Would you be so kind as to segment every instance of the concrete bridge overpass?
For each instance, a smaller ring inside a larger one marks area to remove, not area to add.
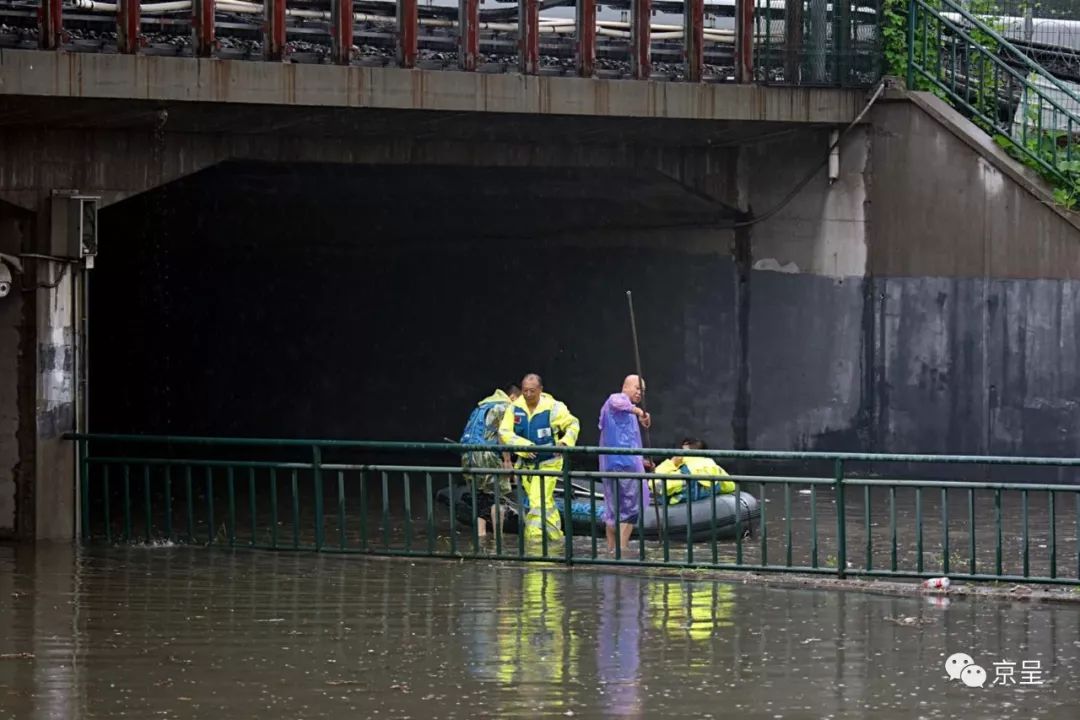
[[[22,49],[0,51],[0,252],[22,259],[14,293],[0,301],[0,530],[22,538],[72,536],[75,458],[61,434],[92,419],[96,429],[204,433],[392,437],[451,433],[475,391],[527,369],[538,370],[588,418],[597,393],[622,371],[620,317],[604,304],[630,286],[643,296],[657,411],[667,416],[666,432],[704,433],[715,445],[823,448],[970,452],[1027,446],[1022,409],[1042,396],[1036,387],[1009,398],[1010,420],[995,407],[1020,336],[999,335],[995,317],[956,311],[956,303],[985,307],[996,296],[989,278],[1053,282],[1009,308],[1007,328],[1058,305],[1080,257],[1074,219],[1047,203],[1048,191],[933,100],[890,90],[837,142],[870,101],[869,89],[752,83],[684,82],[321,64]],[[72,194],[94,198],[100,213],[98,263],[88,275],[79,248]],[[492,301],[479,277],[542,278],[549,292],[507,303]],[[420,377],[447,361],[457,381],[433,405]],[[970,363],[966,378],[925,384],[913,367],[931,372]],[[370,424],[349,407],[396,407],[390,425]],[[1013,231],[1037,218],[1035,252],[1017,248]],[[1060,365],[1048,349],[1028,355],[1032,374]],[[509,331],[523,316],[537,319],[528,338]],[[465,361],[461,346],[501,347]],[[1070,333],[1072,315],[1059,311],[1053,331]]]

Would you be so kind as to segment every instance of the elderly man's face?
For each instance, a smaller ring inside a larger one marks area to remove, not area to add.
[[[637,404],[641,402],[642,396],[642,389],[640,381],[635,380],[631,382],[627,395],[633,403]]]
[[[522,393],[528,405],[533,406],[538,402],[542,391],[542,386],[534,379],[526,379],[522,384]]]

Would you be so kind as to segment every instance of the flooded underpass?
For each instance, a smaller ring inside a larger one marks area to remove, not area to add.
[[[1037,605],[974,597],[944,605],[929,597],[893,598],[860,593],[785,589],[542,565],[385,559],[172,547],[123,547],[77,551],[62,545],[0,550],[0,718],[207,717],[315,718],[552,717],[954,718],[1075,718],[1080,688],[1080,616],[1072,605]],[[982,688],[949,679],[944,663],[954,653],[967,653],[988,675]]]

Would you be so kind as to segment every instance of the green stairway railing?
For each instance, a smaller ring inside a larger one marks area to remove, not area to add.
[[[709,457],[730,470],[736,493],[709,496],[690,507],[638,505],[635,536],[627,553],[605,554],[597,455],[625,451],[587,447],[551,449],[565,458],[561,470],[483,470],[516,475],[508,502],[523,506],[521,474],[566,488],[547,511],[559,513],[563,536],[534,542],[512,528],[481,539],[478,533],[476,494],[456,502],[454,492],[476,487],[460,454],[476,447],[436,443],[91,435],[72,435],[79,453],[81,537],[85,543],[179,543],[234,548],[408,556],[780,572],[860,577],[928,578],[945,575],[955,580],[1080,584],[1080,459],[705,450],[649,450],[657,458],[674,455]],[[688,476],[651,474],[661,484]],[[724,515],[734,506],[747,512]],[[656,518],[652,532],[644,526]]]
[[[993,17],[979,17],[954,0],[910,0],[908,11],[908,88],[913,89],[930,89],[966,114],[1016,156],[1038,171],[1048,180],[1070,191],[1080,182],[1080,150],[1077,146],[1077,133],[1080,129],[1080,87],[1058,79],[999,33]]]

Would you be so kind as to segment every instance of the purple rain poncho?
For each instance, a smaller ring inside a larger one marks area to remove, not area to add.
[[[642,444],[638,418],[633,413],[634,405],[625,393],[613,393],[602,407],[599,420],[600,447],[640,448]],[[618,522],[628,523],[637,522],[639,508],[650,503],[647,481],[643,479],[625,479],[603,478],[604,509],[603,518],[607,525],[612,526],[616,523],[616,486],[618,490]],[[600,455],[599,466],[601,472],[645,472],[642,455]]]

